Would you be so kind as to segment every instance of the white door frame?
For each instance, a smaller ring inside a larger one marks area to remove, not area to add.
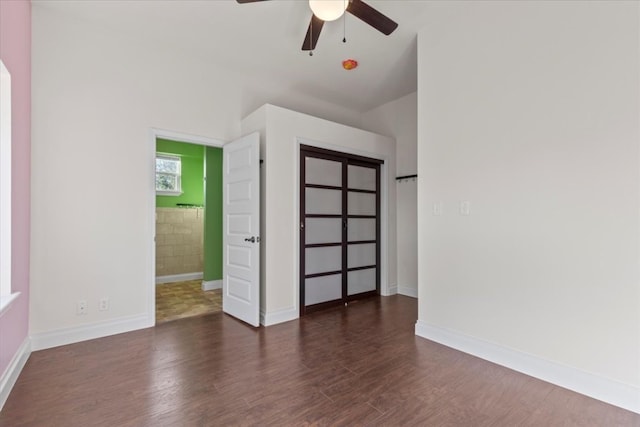
[[[220,148],[227,142],[222,140],[190,134],[179,132],[155,128],[150,128],[149,161],[151,166],[150,185],[148,193],[149,197],[148,203],[149,207],[149,223],[153,226],[152,238],[150,242],[151,254],[151,270],[150,275],[151,279],[148,288],[148,300],[147,304],[148,316],[150,325],[155,325],[156,321],[155,315],[156,293],[156,252],[155,237],[156,209],[155,174],[156,140],[159,138],[179,142],[195,144],[203,146],[218,147]]]
[[[380,296],[387,296],[395,294],[395,289],[392,290],[388,278],[388,248],[389,230],[388,207],[388,164],[389,160],[387,156],[383,154],[361,150],[354,149],[340,145],[327,143],[313,140],[302,137],[297,137],[294,146],[296,153],[295,181],[297,184],[294,200],[295,204],[295,221],[293,225],[295,230],[294,237],[296,252],[295,250],[294,271],[295,276],[294,283],[298,284],[295,291],[295,305],[298,315],[300,308],[300,258],[299,254],[300,242],[300,233],[299,229],[300,219],[300,145],[305,145],[356,155],[382,160],[383,162],[380,166],[380,194],[381,198],[380,203],[380,251]]]

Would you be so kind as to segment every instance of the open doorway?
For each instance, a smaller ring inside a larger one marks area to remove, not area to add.
[[[222,152],[221,143],[187,135],[159,131],[154,133],[155,171],[154,205],[155,231],[154,251],[155,255],[154,276],[155,314],[156,324],[178,319],[222,311]]]

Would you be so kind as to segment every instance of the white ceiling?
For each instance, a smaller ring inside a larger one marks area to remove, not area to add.
[[[416,90],[416,36],[424,17],[427,1],[411,0],[365,0],[368,4],[396,21],[400,25],[390,36],[386,36],[349,14],[343,19],[326,23],[313,56],[300,50],[311,16],[307,0],[274,0],[248,4],[239,4],[233,0],[33,0],[40,7],[51,8],[79,19],[105,26],[120,34],[169,46],[201,56],[219,65],[250,75],[256,73],[287,85],[291,88],[359,112],[364,112]],[[360,67],[351,71],[342,70],[341,61],[348,58],[357,59]],[[343,26],[346,22],[347,44],[342,43]]]

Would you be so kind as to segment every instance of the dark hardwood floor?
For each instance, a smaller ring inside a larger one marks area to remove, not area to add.
[[[349,306],[311,314],[302,319],[266,328],[253,329],[221,313],[169,322],[153,328],[32,353],[0,416],[0,426],[230,426],[234,425],[319,426],[323,425],[456,426],[640,426],[640,416],[501,367],[415,336],[413,331],[417,315],[416,300],[401,295],[357,302]]]

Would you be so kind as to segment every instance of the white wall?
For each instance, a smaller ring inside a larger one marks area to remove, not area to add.
[[[263,82],[260,77],[221,69],[205,58],[200,60],[146,41],[123,38],[115,32],[59,15],[42,2],[33,4],[33,100],[31,293],[30,327],[35,349],[151,325],[153,302],[151,297],[153,267],[152,252],[153,160],[150,127],[226,140],[240,135],[240,118],[269,100],[277,99],[282,105],[348,124],[360,124],[360,114],[298,93],[281,82]],[[75,302],[82,299],[88,301],[88,315],[75,315]],[[96,310],[101,297],[110,298],[110,311],[102,312]]]
[[[505,2],[432,2],[426,23],[419,35],[418,130],[419,319],[416,332],[625,407],[640,411],[639,142],[639,2]],[[461,200],[471,201],[471,215],[463,216],[457,211]],[[444,216],[432,215],[433,202],[444,201]]]
[[[299,317],[299,307],[299,214],[299,140],[304,138],[304,143],[385,160],[382,179],[384,188],[382,203],[388,207],[382,214],[387,225],[381,229],[383,266],[381,270],[381,293],[395,286],[396,270],[395,254],[396,248],[395,217],[395,145],[393,139],[271,105],[267,105],[242,122],[242,133],[246,134],[258,129],[265,129],[261,155],[265,162],[262,167],[264,209],[261,228],[261,265],[263,276],[263,289],[262,322],[267,325]]]
[[[362,128],[381,134],[393,137],[396,142],[396,176],[416,175],[417,171],[417,93],[412,93],[363,114]],[[408,296],[417,297],[418,272],[417,259],[417,180],[396,182],[396,190],[397,204],[396,208],[397,222],[397,292]]]

